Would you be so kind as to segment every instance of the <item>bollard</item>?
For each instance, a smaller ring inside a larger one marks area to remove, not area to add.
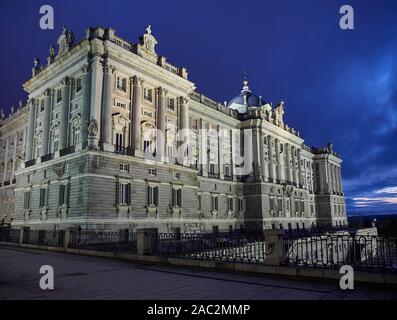
[[[137,254],[142,255],[148,254],[152,255],[155,254],[156,250],[157,239],[158,233],[158,229],[154,228],[146,228],[142,229],[137,229],[136,233],[137,243]]]
[[[19,244],[23,244],[24,229],[25,228],[20,228],[19,231],[20,231],[19,236]]]
[[[64,241],[63,243],[65,251],[69,246],[71,232],[69,228],[67,228],[64,233]]]
[[[277,266],[281,265],[284,261],[283,252],[283,247],[284,243],[283,238],[284,233],[283,230],[277,229],[270,229],[264,231],[265,239],[265,260],[264,258],[265,265]]]

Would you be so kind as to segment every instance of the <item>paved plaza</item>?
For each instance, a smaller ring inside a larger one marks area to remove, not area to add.
[[[289,279],[266,275],[251,275],[238,273],[218,272],[203,270],[167,267],[163,266],[142,264],[110,259],[60,253],[56,253],[19,248],[1,246],[0,251],[0,299],[152,299],[170,299],[174,300],[195,299],[203,300],[210,299],[294,299],[313,299],[317,300],[330,299],[397,299],[397,288],[389,288],[382,286],[356,285],[354,290],[344,291],[340,290],[338,281],[320,281],[301,279]],[[40,277],[39,270],[42,265],[51,265],[54,270],[54,291],[44,291],[40,289],[39,284]]]

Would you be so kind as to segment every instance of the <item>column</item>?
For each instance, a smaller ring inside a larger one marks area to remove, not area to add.
[[[290,145],[286,143],[284,148],[286,153],[286,180],[287,182],[291,182],[291,147]]]
[[[131,138],[130,142],[131,146],[134,150],[142,150],[141,141],[141,126],[142,104],[142,92],[143,80],[135,76],[130,79],[131,81],[131,89],[132,95],[131,99],[132,103],[132,111],[131,109],[132,116],[132,120],[130,124],[130,130]]]
[[[113,74],[115,70],[112,66],[109,65],[109,61],[106,61],[104,68],[103,97],[102,111],[101,120],[101,140],[103,144],[103,149],[106,151],[113,151],[114,149],[112,142],[112,86]]]
[[[200,119],[200,130],[199,134],[200,138],[200,166],[202,174],[204,177],[208,177],[208,173],[207,146],[207,130],[205,121],[202,119]]]
[[[291,154],[292,166],[292,170],[291,174],[292,176],[291,183],[292,181],[295,185],[296,184],[298,183],[296,175],[296,161],[295,152],[296,148],[293,146],[291,146]]]
[[[16,160],[16,153],[18,141],[18,130],[15,134],[14,140],[14,144],[13,157],[12,171],[11,175],[10,180],[12,180],[15,174]]]
[[[342,194],[343,190],[342,192],[341,178],[341,174],[340,167],[336,166],[336,172],[337,188],[337,192],[340,194]]]
[[[285,159],[284,155],[285,149],[285,144],[283,144],[283,151],[281,151],[281,145],[279,142],[279,162],[280,174],[279,178],[281,183],[284,183],[285,181]]]
[[[83,86],[82,107],[81,130],[81,141],[84,146],[87,142],[88,138],[88,126],[90,119],[90,109],[91,87],[91,71],[90,66],[91,65],[87,64],[83,66]]]
[[[275,139],[275,151],[277,166],[275,171],[276,174],[275,179],[279,181],[280,179],[281,166],[280,155],[280,144],[278,139]]]
[[[179,100],[180,107],[179,122],[179,134],[180,132],[179,141],[179,147],[182,154],[177,156],[184,160],[183,161],[184,165],[189,165],[187,161],[188,157],[187,157],[189,150],[188,152],[189,146],[189,109],[188,105],[189,99],[185,97],[180,97]],[[183,147],[181,149],[180,147],[183,143]]]
[[[224,140],[224,132],[222,128],[218,125],[217,127],[218,135],[218,155],[219,175],[220,179],[224,179],[224,158],[223,160],[224,154],[224,150],[222,146],[223,146]]]
[[[260,137],[261,133],[259,129],[260,128],[255,127],[254,129],[253,127],[253,135],[252,139],[253,149],[252,147],[253,162],[255,165],[253,169],[253,174],[255,181],[260,180],[261,180],[261,175],[262,177],[261,171],[257,171],[262,167],[261,156],[261,148]]]
[[[26,161],[30,161],[34,158],[33,153],[33,143],[35,127],[35,100],[33,99],[29,101],[29,117],[27,130],[26,143]]]
[[[266,138],[262,132],[260,134],[259,144],[260,148],[260,160],[262,165],[261,166],[261,172],[262,180],[266,182],[268,181],[268,164],[266,160],[265,159],[265,140]]]
[[[60,118],[59,144],[59,150],[62,150],[67,148],[68,144],[68,137],[69,121],[70,107],[69,100],[70,84],[70,80],[67,76],[61,81],[62,87],[62,102]]]
[[[43,120],[42,143],[41,156],[47,155],[49,152],[49,146],[50,128],[50,124],[51,105],[52,95],[53,91],[51,89],[47,89],[44,93],[45,97],[44,98],[44,113]],[[64,96],[61,97],[64,98]]]
[[[298,179],[299,180],[297,180],[300,187],[303,187],[302,175],[303,173],[301,162],[301,150],[299,149],[297,149],[297,153],[298,167],[297,171]]]
[[[8,181],[7,178],[7,170],[8,160],[9,148],[10,140],[9,136],[6,140],[6,146],[5,153],[4,164],[3,181]]]
[[[101,132],[101,117],[102,109],[101,111],[102,100],[103,68],[101,58],[97,56],[91,60],[91,81],[90,110],[90,121],[96,123],[97,129],[97,136],[93,138],[95,138],[96,142],[98,137],[98,132]]]
[[[167,92],[165,88],[159,87],[157,91],[158,95],[157,121],[157,131],[158,129],[156,140],[157,138],[157,145],[156,156],[160,158],[165,156],[165,119],[166,109],[165,111],[166,105],[166,96]]]
[[[276,178],[276,174],[273,159],[273,148],[274,138],[270,136],[267,136],[268,140],[269,166],[269,177],[274,184]]]

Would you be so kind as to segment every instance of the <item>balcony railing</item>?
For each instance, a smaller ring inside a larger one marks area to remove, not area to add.
[[[224,180],[228,181],[232,181],[233,179],[233,177],[228,175],[225,175],[224,178]]]
[[[41,157],[41,163],[49,161],[53,159],[53,154],[51,153],[46,155],[45,155]]]
[[[59,155],[60,153],[60,157],[70,154],[74,153],[75,151],[75,146],[71,146],[62,150],[60,150]]]
[[[3,184],[3,186],[9,186],[10,185],[10,181],[5,181]]]
[[[208,177],[210,178],[219,179],[220,177],[219,173],[208,172]]]
[[[124,155],[133,156],[134,156],[134,149],[130,147],[117,146],[116,144],[115,149],[115,153]]]
[[[31,159],[33,160],[26,161],[25,164],[25,168],[27,168],[36,164],[36,159]]]

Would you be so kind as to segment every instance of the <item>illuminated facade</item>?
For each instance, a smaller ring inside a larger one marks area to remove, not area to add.
[[[0,212],[4,220],[16,226],[46,229],[75,227],[112,230],[156,227],[161,232],[195,232],[228,231],[232,229],[294,228],[308,228],[319,225],[347,225],[347,220],[340,172],[341,160],[330,144],[323,148],[311,148],[305,145],[298,132],[285,124],[283,118],[285,106],[282,100],[275,108],[250,90],[248,80],[244,78],[242,92],[228,103],[221,104],[197,92],[195,84],[188,80],[188,70],[169,64],[164,57],[158,56],[155,49],[157,42],[149,26],[137,44],[128,42],[118,37],[113,29],[89,28],[85,38],[75,45],[72,33],[65,28],[58,40],[58,51],[51,47],[46,66],[40,66],[39,60],[35,59],[32,78],[23,85],[29,96],[28,103],[8,118],[2,117],[0,131],[0,147],[4,150],[0,158],[1,203]]]

